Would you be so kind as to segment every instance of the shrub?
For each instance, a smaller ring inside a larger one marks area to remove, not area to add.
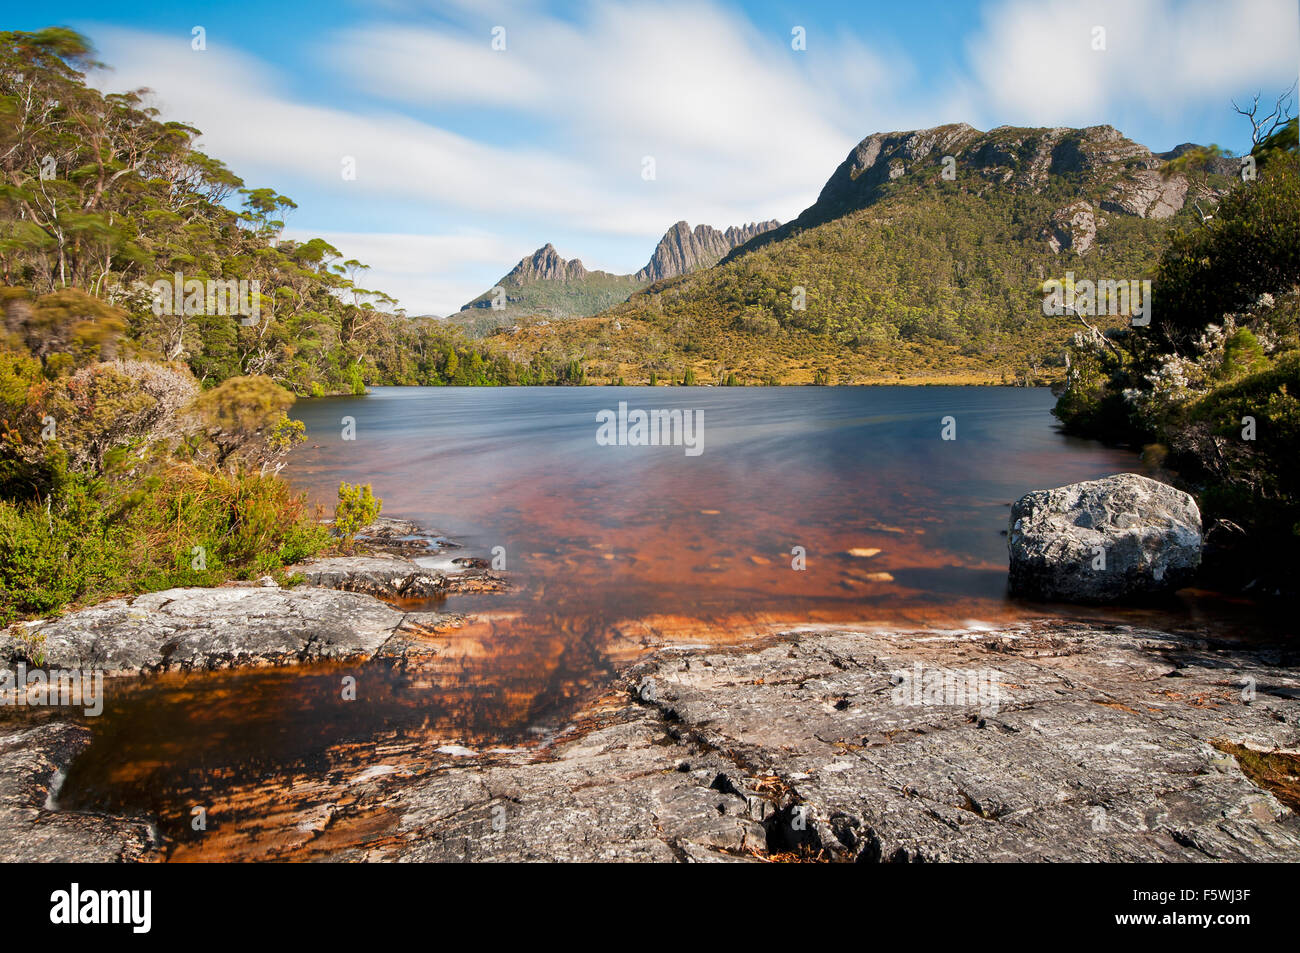
[[[132,491],[117,496],[100,483],[59,468],[55,461],[56,490],[42,500],[0,503],[0,624],[26,616],[47,614],[66,605],[129,592],[155,591],[181,585],[213,585],[232,578],[248,578],[269,573],[321,551],[329,544],[329,534],[309,512],[305,499],[276,476],[212,474],[188,465],[174,465],[139,482]]]
[[[334,525],[345,546],[351,547],[357,532],[374,521],[382,510],[382,500],[373,496],[371,484],[351,485],[343,481],[339,487],[334,520]]]
[[[1208,225],[1177,234],[1164,252],[1153,283],[1154,293],[1152,329],[1156,332],[1156,344],[1163,350],[1185,351],[1208,325],[1219,322],[1223,315],[1248,309],[1263,295],[1285,291],[1300,282],[1300,164],[1294,156],[1281,156],[1262,172],[1256,182],[1239,185],[1220,204]]]

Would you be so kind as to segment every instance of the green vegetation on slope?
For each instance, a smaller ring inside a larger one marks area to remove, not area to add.
[[[1176,233],[1161,257],[1154,284],[1154,312],[1150,328],[1078,336],[1070,350],[1070,369],[1055,412],[1072,433],[1147,447],[1148,458],[1163,463],[1183,483],[1197,492],[1208,532],[1207,569],[1219,585],[1293,591],[1300,548],[1300,159],[1295,154],[1295,123],[1291,121],[1291,152],[1275,151],[1261,167],[1258,180],[1241,185],[1221,203],[1209,223]]]
[[[833,214],[815,206],[794,222],[752,241],[716,267],[655,284],[599,316],[558,326],[528,327],[507,338],[516,359],[546,354],[552,362],[580,359],[593,380],[647,381],[651,373],[679,379],[689,365],[702,381],[725,381],[729,373],[748,383],[803,383],[820,377],[834,383],[956,377],[997,382],[1060,376],[1064,344],[1080,325],[1074,317],[1044,317],[1042,281],[1065,273],[1130,280],[1150,277],[1167,229],[1196,217],[1190,204],[1167,221],[1110,211],[1098,212],[1096,244],[1082,255],[1068,249],[1053,252],[1044,233],[1058,211],[1082,199],[1096,211],[1113,202],[1115,188],[1125,186],[1135,160],[1112,162],[1046,175],[1032,187],[1018,184],[1029,173],[1042,130],[1003,129],[983,135],[971,148],[978,161],[993,162],[944,180],[938,150],[863,195],[861,209],[839,201]],[[1196,187],[1214,196],[1228,189],[1228,179],[1201,171],[1191,173]],[[1058,156],[1070,142],[1055,145]],[[1146,152],[1148,166],[1160,163]]]

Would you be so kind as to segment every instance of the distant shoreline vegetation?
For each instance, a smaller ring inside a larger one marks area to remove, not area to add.
[[[620,382],[585,381],[582,385],[558,384],[491,384],[475,386],[524,386],[528,387],[551,386],[582,386],[591,388],[648,387],[674,388],[756,387],[795,388],[816,386],[873,388],[878,387],[994,387],[1051,389],[1063,382],[1061,378],[1036,379],[1027,384],[1022,381],[1006,381],[956,375],[950,377],[905,378],[882,380],[830,382],[826,381],[813,381],[777,383],[758,382],[744,383],[703,383],[698,380],[688,385],[678,380],[662,380],[652,384],[646,381]],[[435,385],[373,383],[361,392],[344,391],[310,395],[298,400],[309,400],[322,397],[363,396],[374,387],[430,387],[467,386],[443,383]]]

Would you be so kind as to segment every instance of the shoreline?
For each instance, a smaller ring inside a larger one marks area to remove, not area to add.
[[[403,746],[343,745],[335,772],[254,779],[230,791],[245,811],[194,842],[164,836],[160,819],[59,809],[58,794],[69,767],[91,744],[93,728],[49,710],[40,718],[0,720],[0,832],[4,859],[199,860],[653,860],[657,861],[1300,860],[1300,800],[1279,801],[1251,760],[1252,777],[1232,752],[1260,752],[1294,771],[1300,758],[1300,649],[1277,639],[1238,640],[1191,623],[1170,632],[1147,624],[1045,615],[986,624],[933,627],[807,623],[726,643],[661,641],[609,660],[614,669],[575,701],[558,730],[535,740],[416,739]],[[312,560],[295,568],[305,583],[284,590],[268,581],[166,591],[101,603],[43,624],[48,668],[98,667],[113,676],[148,680],[169,672],[197,678],[256,668],[364,662],[434,670],[470,616],[401,607],[449,591],[503,591],[509,580],[408,521],[385,519],[366,553]]]
[[[264,827],[248,817],[198,843],[160,845],[151,820],[45,810],[58,776],[89,742],[89,729],[53,720],[0,735],[0,778],[27,772],[25,788],[0,787],[0,815],[11,859],[58,847],[70,857],[92,848],[118,859],[556,860],[1068,860],[1300,860],[1300,817],[1245,772],[1232,751],[1276,752],[1300,765],[1300,679],[1283,673],[1300,654],[1288,645],[1250,646],[1138,627],[1042,620],[988,629],[939,631],[812,629],[730,646],[661,647],[620,667],[553,736],[536,743],[442,747],[410,758],[360,759],[339,779],[316,778],[302,787],[262,784],[280,822]],[[917,692],[899,692],[900,672],[995,672],[995,704],[930,704]]]
[[[903,379],[877,379],[844,383],[815,384],[810,381],[797,383],[724,385],[708,383],[684,384],[672,382],[662,382],[653,384],[638,382],[620,384],[615,382],[572,384],[495,384],[467,385],[439,384],[369,384],[361,395],[348,390],[331,393],[295,395],[298,402],[341,397],[363,397],[371,393],[372,388],[385,387],[419,390],[501,388],[532,389],[543,388],[569,389],[574,388],[600,388],[739,389],[748,388],[787,389],[810,387],[834,388],[873,387],[983,387],[1017,389],[1050,388],[1064,382],[1057,378],[1037,380],[1029,384],[1001,381],[974,374],[949,377],[911,377]]]

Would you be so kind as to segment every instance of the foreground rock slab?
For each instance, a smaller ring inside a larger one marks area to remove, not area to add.
[[[402,629],[421,624],[434,625],[444,617],[434,613],[404,613],[366,594],[310,587],[296,589],[236,586],[217,588],[178,588],[109,602],[76,611],[53,621],[31,622],[0,632],[0,667],[39,655],[50,669],[100,670],[107,676],[268,665],[373,656]]]
[[[1100,479],[1027,494],[1012,506],[1008,536],[1011,591],[1019,595],[1048,600],[1100,603],[1136,599],[1171,592],[1190,583],[1200,565],[1202,541],[1200,512],[1191,496],[1165,484],[1130,472]]]
[[[588,727],[515,753],[449,758],[428,776],[405,780],[395,773],[373,782],[375,790],[332,820],[318,847],[340,860],[761,860],[778,856],[844,861],[1300,861],[1300,819],[1268,791],[1256,785],[1217,743],[1295,752],[1300,744],[1300,680],[1294,650],[1254,649],[1152,630],[1052,621],[988,631],[938,632],[819,631],[795,634],[762,648],[662,652],[629,671],[625,699]],[[380,817],[388,821],[383,838],[350,845],[349,826],[368,831]]]
[[[90,741],[90,731],[83,727],[53,722],[37,725],[0,727],[0,863],[58,862],[93,863],[148,860],[160,858],[154,833],[150,825],[142,820],[53,811],[50,804],[63,769]]]
[[[266,780],[267,810],[281,822],[251,840],[234,829],[208,853],[191,844],[188,859],[476,860],[759,861],[779,859],[838,861],[1300,861],[1300,817],[1223,749],[1300,753],[1300,649],[1216,640],[1196,631],[1173,633],[1131,626],[1045,619],[987,629],[900,631],[821,629],[788,633],[749,647],[663,649],[628,668],[566,726],[542,741],[486,748],[439,737],[403,756],[392,744],[354,749],[354,758],[323,771]],[[41,807],[73,753],[83,728],[51,723],[0,729],[0,841],[13,856],[148,858],[149,831],[139,820],[65,815]]]

